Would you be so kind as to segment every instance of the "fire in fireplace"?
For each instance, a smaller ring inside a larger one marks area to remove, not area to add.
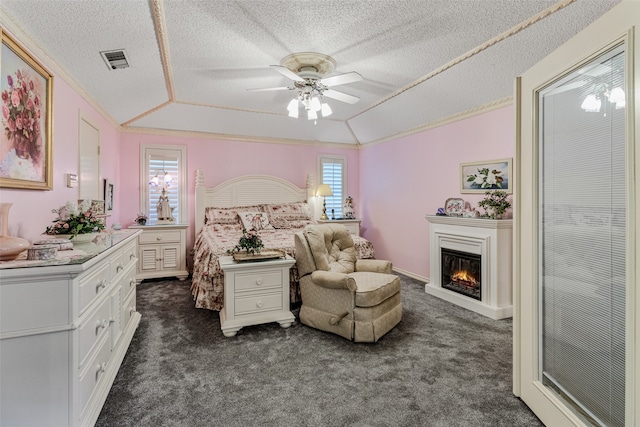
[[[481,300],[481,255],[462,252],[445,248],[441,248],[441,267],[442,277],[441,286],[452,291],[457,292],[474,299]]]

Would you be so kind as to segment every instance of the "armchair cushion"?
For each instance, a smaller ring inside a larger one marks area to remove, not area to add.
[[[374,272],[355,272],[348,275],[357,285],[355,301],[356,307],[373,307],[380,304],[393,295],[400,292],[401,285],[398,277],[394,275]]]
[[[331,271],[343,273],[350,273],[355,271],[355,263],[357,258],[352,237],[348,231],[344,226],[325,225],[312,225],[305,228],[304,233],[314,259],[317,270]]]

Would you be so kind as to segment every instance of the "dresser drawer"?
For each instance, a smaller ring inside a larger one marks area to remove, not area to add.
[[[124,278],[120,281],[123,289],[123,297],[126,298],[129,294],[136,286],[136,281],[135,277],[136,275],[136,271],[135,267],[130,267],[128,271],[126,272]]]
[[[111,278],[115,278],[118,274],[124,270],[129,261],[124,261],[123,254],[124,256],[122,249],[113,254],[109,258],[109,265]]]
[[[95,298],[103,292],[109,284],[110,280],[110,268],[108,263],[99,266],[96,270],[85,277],[81,278],[79,284],[79,302],[80,312],[81,314],[84,310],[91,302]]]
[[[132,293],[123,305],[123,314],[122,312],[123,320],[123,330],[125,330],[132,316],[132,314],[136,312],[136,294]]]
[[[235,290],[238,291],[259,289],[275,287],[280,287],[283,283],[282,270],[271,270],[257,271],[249,273],[236,273],[235,278]]]
[[[108,331],[112,317],[111,308],[111,301],[107,298],[103,302],[82,324],[78,329],[78,342],[80,369],[83,366],[91,350],[105,333]]]
[[[111,354],[110,338],[108,332],[104,338],[100,340],[99,349],[90,360],[87,364],[86,368],[80,377],[78,390],[79,406],[81,409],[80,414],[84,413],[91,398],[97,386],[103,378],[108,365]]]
[[[122,249],[122,259],[124,263],[125,267],[131,263],[135,263],[137,260],[137,247],[135,243],[136,242],[130,242],[126,247]]]
[[[181,243],[181,230],[161,230],[151,231],[145,230],[142,235],[138,236],[138,241],[140,245],[156,243]]]
[[[271,293],[246,297],[236,296],[235,301],[235,314],[239,315],[265,311],[278,310],[282,310],[282,292],[278,293]]]

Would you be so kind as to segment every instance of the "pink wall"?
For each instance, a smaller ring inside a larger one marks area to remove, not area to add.
[[[140,211],[139,192],[139,165],[140,145],[144,143],[182,145],[187,146],[188,206],[189,229],[187,246],[189,250],[194,244],[194,221],[195,175],[197,168],[204,171],[205,183],[206,187],[212,187],[237,176],[247,174],[263,174],[275,176],[289,181],[304,189],[306,185],[306,177],[310,173],[317,185],[317,158],[319,154],[341,155],[347,157],[347,183],[349,192],[356,200],[359,195],[360,181],[359,152],[354,148],[327,147],[220,140],[196,137],[192,137],[123,133],[121,137],[121,154],[120,195],[117,202],[121,205],[121,221],[124,226],[131,224],[136,215]]]
[[[53,113],[54,117],[53,130],[53,190],[49,191],[0,188],[0,202],[13,203],[9,216],[9,235],[23,237],[32,241],[38,239],[55,217],[51,210],[60,207],[70,200],[78,200],[78,188],[67,188],[65,173],[78,173],[79,138],[78,133],[79,111],[101,129],[101,177],[108,177],[116,183],[119,172],[119,131],[89,104],[61,78],[54,74]],[[114,215],[108,219],[108,226],[113,218],[117,218],[119,214],[117,203]],[[49,66],[43,62],[44,67]]]
[[[438,207],[443,207],[446,199],[452,197],[461,197],[475,208],[482,195],[460,193],[460,163],[513,157],[515,144],[514,111],[512,107],[507,107],[416,134],[364,148],[360,153],[360,199],[354,199],[355,203],[362,206],[362,234],[374,244],[377,259],[390,259],[396,267],[418,276],[429,277],[429,224],[423,215],[435,214]]]

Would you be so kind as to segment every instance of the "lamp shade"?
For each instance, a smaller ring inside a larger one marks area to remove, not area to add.
[[[319,196],[333,196],[333,194],[331,188],[329,184],[320,184],[317,189],[317,191],[316,195]]]

